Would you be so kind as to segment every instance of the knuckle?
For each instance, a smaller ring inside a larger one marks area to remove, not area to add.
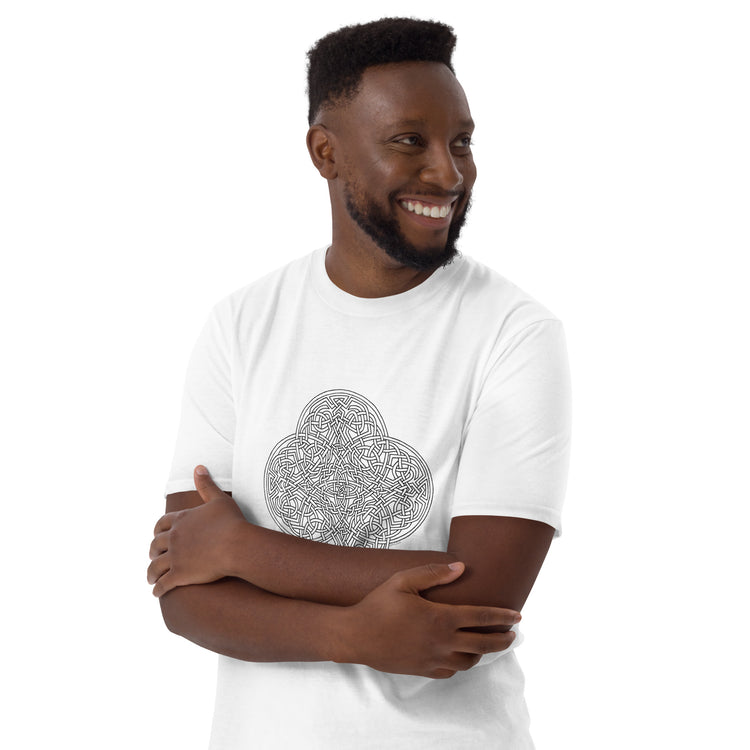
[[[428,563],[424,566],[429,574],[434,577],[439,577],[440,571],[437,565],[433,563]]]
[[[442,631],[447,630],[451,631],[454,629],[452,619],[450,615],[450,612],[441,607],[435,607],[431,609],[430,616],[430,623],[435,630]]]
[[[389,580],[394,586],[398,588],[402,588],[406,581],[406,575],[404,571],[398,571],[393,574]]]
[[[502,634],[502,638],[498,642],[497,651],[503,651],[509,648],[513,641],[515,637],[511,637],[510,634]]]
[[[480,641],[479,645],[479,649],[481,652],[481,654],[486,654],[494,652],[496,648],[495,642],[489,638],[485,638]]]
[[[396,591],[401,591],[407,587],[407,582],[403,572],[400,570],[383,583],[383,586]]]
[[[479,613],[479,625],[484,628],[493,624],[493,619],[492,612],[487,609],[482,609]]]

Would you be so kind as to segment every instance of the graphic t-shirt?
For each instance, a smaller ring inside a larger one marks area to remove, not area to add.
[[[250,522],[322,543],[400,549],[446,550],[451,518],[462,515],[514,516],[548,523],[559,535],[570,442],[570,385],[562,324],[546,309],[498,274],[464,255],[404,294],[372,299],[354,297],[335,286],[326,275],[324,247],[232,294],[214,308],[193,352],[187,374],[181,421],[167,493],[193,490],[193,466],[203,462],[221,488],[231,492]],[[239,748],[527,748],[531,747],[521,671],[513,651],[523,640],[517,637],[511,650],[484,657],[475,668],[444,681],[383,673],[364,666],[328,663],[251,663],[220,656],[211,748]]]

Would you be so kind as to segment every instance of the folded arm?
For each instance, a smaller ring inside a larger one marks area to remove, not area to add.
[[[449,585],[430,590],[424,594],[430,600],[453,604],[477,604],[521,610],[539,573],[554,534],[554,529],[546,524],[522,518],[487,516],[463,516],[452,519],[447,551],[427,550],[416,551],[335,546],[307,540],[247,523],[238,526],[229,547],[230,574],[284,596],[337,605],[353,605],[398,571],[427,563],[449,563],[461,560],[466,566],[465,574]]]
[[[248,523],[232,498],[215,485],[209,475],[196,471],[194,478],[198,491],[171,495],[173,508],[198,506],[184,512],[169,512],[159,521],[151,550],[152,563],[149,572],[155,595],[160,596],[175,586],[208,582],[227,576],[239,578],[267,591],[286,597],[342,606],[355,604],[398,571],[430,563],[464,562],[467,570],[456,583],[427,594],[430,599],[447,603],[492,605],[520,610],[529,594],[546,555],[555,530],[546,524],[522,518],[495,516],[461,516],[452,520],[447,551],[418,551],[345,547],[311,541]]]
[[[251,661],[329,661],[364,664],[382,671],[442,678],[472,667],[483,654],[507,649],[515,634],[505,632],[521,617],[513,610],[480,606],[451,606],[431,602],[421,596],[419,592],[450,583],[463,574],[464,566],[456,563],[453,570],[443,563],[412,568],[388,577],[354,605],[338,606],[282,596],[235,578],[226,578],[207,583],[176,586],[160,597],[164,620],[170,630],[206,648],[231,657]],[[172,514],[203,503],[197,492],[168,495],[168,509]],[[151,563],[148,580],[154,581]],[[485,628],[492,632],[475,632]]]
[[[517,611],[523,606],[547,552],[554,530],[545,524],[518,518],[467,516],[452,521],[448,551],[411,551],[340,547],[309,541],[247,523],[229,494],[223,493],[207,475],[196,474],[195,481],[201,492],[177,493],[168,497],[167,515],[160,519],[152,546],[149,578],[161,600],[164,617],[170,629],[207,648],[239,658],[263,661],[322,659],[340,660],[330,648],[343,645],[352,628],[340,630],[342,607],[352,608],[399,571],[426,564],[445,564],[461,559],[467,570],[451,584],[427,588],[420,598],[445,604],[492,606]],[[505,632],[513,623],[505,623],[463,625],[474,630]],[[226,575],[234,578],[205,586],[187,585],[220,579]],[[358,661],[358,657],[349,653],[348,661]],[[295,625],[305,621],[304,632]]]

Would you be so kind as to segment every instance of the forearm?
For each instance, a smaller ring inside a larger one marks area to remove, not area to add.
[[[447,607],[429,602],[419,596],[419,591],[448,583],[461,574],[461,566],[430,565],[399,573],[377,588],[355,606],[339,607],[283,598],[261,590],[243,581],[226,579],[212,583],[174,588],[160,599],[164,618],[170,630],[208,649],[238,659],[257,662],[322,661],[362,664],[381,671],[430,677],[446,677],[475,665],[482,654],[504,650],[511,644],[512,637],[496,633],[479,635],[468,631],[480,624],[511,625],[519,616],[513,611],[478,607]]]
[[[168,497],[168,513],[158,521],[150,552],[149,581],[154,584],[154,595],[160,596],[177,586],[213,581],[228,576],[244,580],[267,592],[294,599],[347,607],[357,603],[396,572],[424,565],[459,561],[465,564],[466,572],[457,582],[426,595],[442,603],[487,605],[520,611],[532,587],[555,530],[545,523],[516,517],[482,516],[463,516],[452,519],[447,550],[398,550],[348,547],[323,544],[247,523],[235,501],[215,486],[208,476],[196,474],[195,479],[205,497],[196,492],[178,493]]]
[[[232,574],[251,579],[256,584],[281,595],[331,604],[347,605],[355,603],[397,571],[423,564],[460,561],[466,564],[466,572],[456,582],[425,591],[422,595],[432,601],[450,604],[490,605],[520,611],[529,595],[553,537],[554,529],[544,523],[518,518],[488,517],[459,517],[452,520],[447,551],[417,551],[342,547],[313,542],[248,524],[232,546],[232,554],[237,570]]]
[[[506,649],[511,641],[510,635],[469,633],[478,626],[511,625],[518,615],[510,610],[482,607],[451,607],[427,601],[419,592],[449,585],[463,574],[464,566],[435,564],[452,557],[445,553],[357,549],[320,544],[248,525],[233,500],[213,485],[213,497],[199,498],[197,492],[171,494],[167,499],[167,514],[158,521],[151,546],[148,578],[160,598],[164,620],[170,630],[212,651],[246,661],[328,661],[363,664],[382,671],[442,678],[474,665],[482,654]],[[244,570],[253,583],[232,576],[234,567]],[[255,532],[251,538],[236,529],[246,528]],[[197,486],[206,482],[196,471]]]
[[[430,563],[449,563],[457,560],[456,556],[445,552],[380,549],[338,546],[316,542],[246,523],[240,528],[231,545],[228,556],[232,566],[231,574],[281,596],[333,605],[347,606],[356,603],[398,571]]]
[[[244,581],[233,579],[224,579],[213,583],[174,588],[160,599],[163,618],[169,630],[211,651],[245,661],[339,661],[342,655],[341,628],[343,608],[284,598],[262,590]]]

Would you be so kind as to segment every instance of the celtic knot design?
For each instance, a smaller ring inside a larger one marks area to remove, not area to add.
[[[385,548],[408,537],[425,521],[432,502],[433,486],[430,470],[421,455],[409,445],[388,435],[385,423],[375,406],[363,396],[348,390],[330,390],[317,395],[304,408],[299,418],[295,433],[284,438],[272,450],[265,468],[264,482],[267,507],[278,526],[287,533],[315,541],[348,546]]]

